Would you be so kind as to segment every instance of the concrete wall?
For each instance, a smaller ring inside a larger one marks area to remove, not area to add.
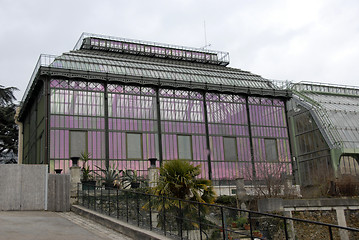
[[[48,211],[65,212],[70,211],[70,175],[68,174],[49,174],[48,181]]]
[[[6,165],[1,164],[0,167],[0,210],[47,210],[47,165],[26,165],[10,164]]]
[[[308,199],[292,199],[270,198],[265,199],[258,199],[258,208],[259,212],[268,212],[291,211],[295,211],[328,210],[333,210],[335,208],[341,207],[349,208],[355,210],[359,209],[359,199],[330,198]]]

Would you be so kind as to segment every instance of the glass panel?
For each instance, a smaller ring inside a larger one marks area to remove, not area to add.
[[[277,140],[275,139],[264,139],[265,147],[265,152],[267,162],[278,162],[278,157]]]
[[[358,162],[354,157],[350,156],[341,156],[340,161],[339,169],[341,174],[355,175],[359,175],[359,166]]]
[[[192,158],[192,150],[191,145],[192,147],[191,140],[191,136],[178,135],[177,137],[178,149],[178,158],[181,159],[191,160]]]
[[[83,154],[86,150],[87,140],[87,132],[83,131],[70,131],[70,157],[80,157],[82,152]]]
[[[236,138],[232,137],[223,137],[224,153],[224,160],[227,161],[236,161],[238,157],[237,156],[237,149]]]
[[[142,159],[142,149],[141,134],[133,133],[127,133],[127,158],[132,159]]]

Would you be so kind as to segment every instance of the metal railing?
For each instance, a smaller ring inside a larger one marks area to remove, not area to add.
[[[351,239],[359,239],[359,229],[340,226],[295,218],[291,218],[283,216],[256,212],[223,206],[190,201],[167,197],[148,194],[140,191],[135,191],[120,189],[98,187],[78,184],[78,201],[80,205],[101,213],[153,231],[158,232],[175,239],[202,240],[209,240],[220,239],[224,240],[245,239],[341,239],[341,235],[346,235]]]
[[[37,62],[32,74],[29,82],[25,91],[20,105],[22,106],[23,102],[24,103],[27,96],[29,92],[31,87],[33,87],[33,83],[39,70],[41,66],[50,66],[51,62],[52,64],[56,57],[57,56],[45,54],[41,54]]]

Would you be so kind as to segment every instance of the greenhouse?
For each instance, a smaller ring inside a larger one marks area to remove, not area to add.
[[[317,185],[324,182],[332,180],[344,175],[359,176],[359,130],[358,126],[359,120],[359,89],[355,87],[323,84],[317,83],[302,82],[292,85],[293,97],[288,103],[288,114],[290,121],[290,130],[292,138],[293,155],[296,165],[294,168],[299,168],[299,173],[297,176],[302,185]]]
[[[214,184],[221,185],[232,184],[235,178],[243,178],[247,180],[260,179],[269,174],[280,176],[284,174],[292,175],[292,163],[287,116],[286,103],[292,96],[291,90],[277,88],[271,81],[246,71],[229,67],[229,53],[178,46],[83,33],[74,49],[59,56],[41,55],[22,101],[19,119],[22,123],[22,164],[48,164],[51,174],[56,169],[62,169],[65,174],[71,166],[70,158],[86,151],[91,154],[90,167],[95,170],[99,167],[111,166],[120,169],[133,169],[146,176],[150,158],[157,158],[157,166],[174,159],[186,159],[197,165],[201,164],[202,176],[213,180]]]

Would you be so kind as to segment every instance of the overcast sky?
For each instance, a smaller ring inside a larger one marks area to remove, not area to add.
[[[82,32],[86,32],[193,47],[203,47],[205,43],[204,21],[206,26],[207,42],[212,50],[228,51],[230,55],[230,66],[253,72],[266,78],[275,80],[306,81],[359,86],[359,0],[250,0],[214,1],[206,0],[156,0],[130,1],[112,0],[61,1],[39,0],[0,0],[0,85],[19,87],[16,97],[21,100],[40,53],[59,55],[72,49]]]

